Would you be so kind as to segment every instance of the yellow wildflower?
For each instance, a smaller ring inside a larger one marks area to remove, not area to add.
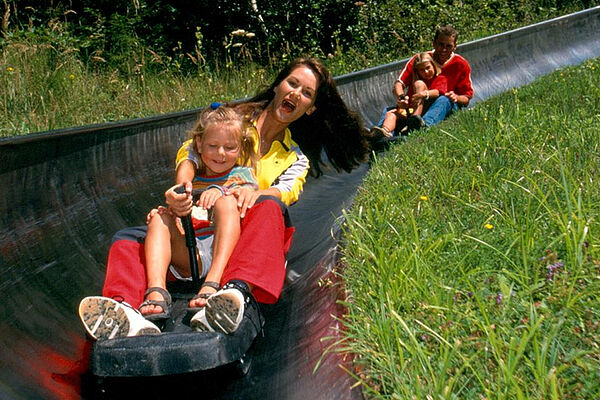
[[[14,68],[9,66],[9,67],[6,68],[6,71],[10,73],[14,72]]]
[[[427,201],[428,199],[428,197],[424,195],[421,195],[419,199],[422,201]]]
[[[75,79],[75,75],[74,74],[70,74],[69,77],[70,80],[74,80]]]
[[[494,227],[495,226],[489,223],[487,223],[484,225],[484,229],[485,228],[489,230],[493,229]]]

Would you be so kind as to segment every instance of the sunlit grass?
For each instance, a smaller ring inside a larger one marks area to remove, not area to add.
[[[254,93],[259,86],[267,84],[270,76],[265,69],[247,65],[240,69],[225,69],[218,72],[212,72],[206,69],[195,75],[182,76],[175,69],[152,65],[149,60],[147,65],[140,64],[138,70],[128,76],[116,71],[107,71],[105,67],[83,64],[76,56],[75,51],[56,50],[53,46],[21,40],[8,42],[0,51],[0,137],[74,126],[127,119],[202,107],[214,101],[222,101],[242,98]]]
[[[600,60],[595,60],[550,74],[527,87],[511,91],[480,104],[442,124],[411,137],[376,159],[352,210],[347,213],[343,274],[349,292],[346,340],[340,348],[357,354],[355,374],[370,399],[600,399],[600,243],[598,239],[600,204]]]
[[[92,51],[85,45],[89,38],[85,36],[75,36],[68,23],[59,18],[27,27],[11,26],[0,38],[0,137],[18,135],[88,124],[122,120],[202,107],[213,101],[240,99],[252,94],[269,83],[275,74],[286,61],[302,53],[322,58],[334,76],[402,59],[410,55],[409,47],[403,46],[405,54],[390,50],[388,35],[370,31],[366,48],[362,46],[343,48],[339,46],[326,55],[318,49],[279,49],[263,66],[255,65],[250,49],[234,46],[233,40],[237,31],[231,32],[228,41],[223,42],[227,50],[225,59],[206,60],[201,52],[201,42],[193,54],[184,52],[181,47],[174,48],[172,55],[158,54],[145,46],[134,36],[123,35],[115,48]],[[472,21],[470,15],[481,11],[479,6],[468,5],[453,12],[454,23],[459,29],[461,43],[575,11],[582,5],[568,3],[562,9],[523,8],[529,11],[515,19],[507,18],[498,20],[494,11],[491,22],[488,16],[463,28],[463,21]],[[367,20],[380,18],[381,8],[374,8],[365,15]],[[415,51],[431,44],[427,38],[424,42],[410,41]],[[197,68],[196,73],[181,66],[191,61]],[[393,40],[403,40],[396,33]],[[398,18],[397,24],[403,25],[404,21]],[[106,60],[100,57],[107,50]],[[305,35],[315,34],[308,29]],[[488,12],[491,5],[483,5]],[[349,28],[361,30],[359,26]]]

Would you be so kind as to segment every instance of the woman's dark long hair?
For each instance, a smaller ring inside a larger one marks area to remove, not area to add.
[[[293,139],[298,143],[301,149],[311,162],[311,174],[317,177],[323,174],[321,167],[325,165],[321,157],[323,149],[334,169],[348,172],[357,167],[365,160],[369,151],[368,145],[365,139],[366,131],[357,113],[349,109],[341,97],[332,76],[326,67],[318,60],[314,58],[299,58],[294,60],[279,73],[272,84],[266,89],[244,102],[251,108],[253,103],[257,109],[261,104],[263,110],[275,96],[274,89],[295,69],[302,66],[310,68],[319,79],[315,102],[316,110],[310,115],[304,115],[289,125]]]

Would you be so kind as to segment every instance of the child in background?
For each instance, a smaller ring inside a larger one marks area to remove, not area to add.
[[[431,103],[440,96],[444,95],[447,89],[447,80],[445,76],[441,75],[441,68],[427,51],[416,55],[414,62],[413,82],[409,87],[406,95],[398,96],[397,106],[387,111],[385,118],[381,126],[376,126],[372,128],[372,134],[376,136],[385,137],[392,137],[394,131],[400,132],[406,125],[409,131],[418,129],[424,125],[421,117]]]
[[[192,219],[196,236],[200,270],[199,275],[206,278],[196,298],[207,299],[220,289],[221,276],[240,235],[240,213],[236,199],[230,192],[243,187],[255,190],[259,188],[254,173],[257,160],[254,139],[243,117],[231,108],[222,106],[215,109],[208,108],[202,112],[192,132],[192,138],[186,143],[195,165],[195,175],[192,185],[186,184],[186,190],[189,194],[192,189],[205,189],[192,211]],[[148,230],[145,243],[147,286],[144,301],[138,309],[148,320],[157,321],[169,318],[171,311],[171,297],[166,288],[167,269],[178,279],[191,280],[189,256],[180,222],[167,208],[160,206],[149,213],[147,218]],[[199,326],[200,330],[213,330],[208,327]]]

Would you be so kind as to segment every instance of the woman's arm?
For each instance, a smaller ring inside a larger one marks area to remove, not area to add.
[[[274,196],[281,200],[281,192],[274,188],[270,188],[262,190],[253,190],[242,187],[238,187],[230,192],[237,198],[238,202],[238,207],[240,211],[240,217],[242,218],[245,216],[247,209],[252,207],[261,196]]]
[[[292,151],[296,151],[297,160],[287,168],[272,184],[270,189],[274,189],[280,192],[278,196],[286,205],[290,205],[297,201],[303,190],[303,186],[306,180],[309,168],[309,161],[307,157],[296,144],[295,147]]]
[[[252,207],[259,197],[269,195],[277,198],[287,205],[289,205],[297,201],[303,189],[309,166],[309,160],[300,150],[297,144],[293,143],[294,147],[290,150],[296,154],[296,160],[287,168],[272,180],[271,187],[255,191],[242,188],[239,188],[232,192],[238,200],[238,204],[242,218],[245,214],[247,209]],[[267,168],[270,168],[267,161],[261,160],[260,168],[263,174],[268,174]]]

